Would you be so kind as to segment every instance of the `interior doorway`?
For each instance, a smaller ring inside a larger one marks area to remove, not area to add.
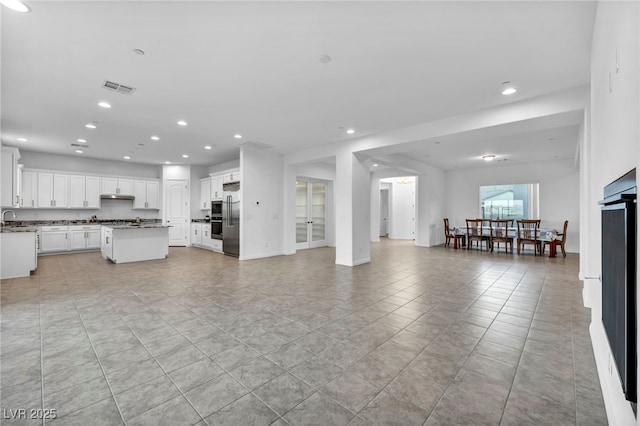
[[[327,246],[326,228],[327,210],[327,185],[324,183],[301,179],[296,179],[296,249],[303,249]]]
[[[169,246],[187,246],[189,228],[188,230],[189,186],[189,180],[167,180],[165,187],[165,197],[166,203],[165,207],[167,224],[170,225],[169,230]]]
[[[389,191],[386,187],[380,190],[380,230],[379,237],[388,237],[389,229],[388,231],[389,203]]]

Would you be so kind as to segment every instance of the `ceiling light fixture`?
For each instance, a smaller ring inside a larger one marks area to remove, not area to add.
[[[21,1],[19,0],[0,0],[0,3],[12,10],[23,13],[30,12],[31,10],[28,6]]]
[[[169,161],[165,161],[164,164],[171,164],[171,162]]]
[[[75,153],[82,154],[83,152],[83,150],[79,149],[78,149],[74,151],[77,152]]]
[[[87,128],[92,129],[96,129],[97,127],[96,123],[89,123],[84,126]]]
[[[99,105],[100,107],[108,109],[112,107],[111,106],[108,102],[102,101],[98,103],[98,107]]]
[[[234,137],[234,138],[239,139],[243,138],[241,137],[243,136],[239,134],[235,134]]]
[[[133,52],[138,55],[142,55],[141,56],[145,55],[145,52],[143,50],[139,49],[135,48],[137,49],[133,49]]]
[[[379,165],[375,163],[371,165],[374,167],[378,167]]]
[[[496,156],[494,155],[483,155],[481,158],[486,161],[490,161],[494,160]]]
[[[204,146],[204,149],[209,150],[213,149],[212,148],[212,146],[208,145]]]
[[[320,62],[323,63],[327,63],[331,62],[332,58],[328,55],[321,55],[319,59]]]
[[[159,137],[154,135],[155,136],[151,136],[150,139],[155,141],[159,141],[160,139]]]
[[[506,81],[502,83],[502,94],[505,95],[509,95],[513,94],[517,92],[517,89],[510,81]]]
[[[83,143],[87,143],[88,142],[84,139],[77,139],[77,142]]]
[[[25,138],[19,137],[21,138],[17,138],[17,141],[22,142],[27,142],[27,139]]]
[[[181,120],[176,123],[180,126],[187,126],[187,122],[183,120]]]
[[[189,155],[185,154],[184,155],[183,153],[182,158],[189,158]]]
[[[346,133],[349,134],[354,134],[355,132],[355,130],[353,129],[350,129],[346,130]]]
[[[129,156],[124,156],[123,158],[127,160],[131,159],[131,157]]]

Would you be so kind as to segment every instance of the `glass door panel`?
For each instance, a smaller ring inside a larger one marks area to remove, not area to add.
[[[311,236],[311,242],[325,241],[325,227],[326,205],[326,185],[319,183],[311,183]]]
[[[308,215],[308,186],[306,181],[296,181],[296,243],[308,243],[308,223],[309,222]]]

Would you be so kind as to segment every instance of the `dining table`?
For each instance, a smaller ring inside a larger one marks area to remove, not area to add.
[[[538,240],[544,243],[545,242],[549,243],[550,251],[549,257],[552,258],[556,257],[556,246],[560,244],[560,240],[558,240],[559,234],[558,230],[551,228],[538,228]],[[452,231],[453,235],[457,237],[454,240],[454,249],[458,249],[458,237],[463,240],[462,247],[465,247],[465,241],[467,238],[467,226],[453,226]],[[509,227],[507,230],[508,237],[517,238],[518,228],[516,227]],[[491,232],[491,227],[482,227],[482,235],[489,237]]]

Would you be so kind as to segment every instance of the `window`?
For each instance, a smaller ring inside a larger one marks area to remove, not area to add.
[[[512,219],[516,220],[537,218],[538,214],[538,184],[511,184],[505,185],[480,186],[480,214],[482,218],[489,219]]]

